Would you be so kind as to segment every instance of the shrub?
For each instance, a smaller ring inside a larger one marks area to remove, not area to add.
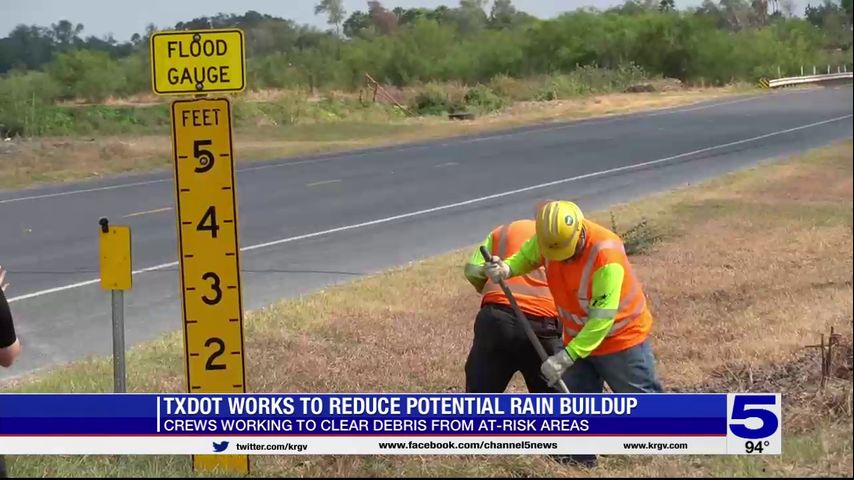
[[[464,97],[465,104],[482,112],[488,112],[501,109],[504,105],[503,99],[496,94],[492,89],[484,85],[478,85],[467,90]]]
[[[662,234],[655,229],[646,219],[642,219],[639,223],[633,226],[624,232],[618,231],[615,217],[612,211],[611,216],[612,231],[620,236],[623,241],[626,254],[632,256],[646,253],[655,245],[662,240]]]
[[[413,110],[420,115],[440,115],[449,112],[452,108],[448,93],[439,85],[435,83],[429,83],[417,93],[414,99]]]
[[[499,74],[491,79],[489,83],[490,88],[498,95],[504,99],[515,101],[527,101],[536,99],[537,95],[537,83],[536,79],[518,79],[505,74]]]
[[[51,105],[61,93],[61,86],[50,77],[42,72],[14,72],[0,79],[0,135],[4,136],[25,135],[36,135],[44,133],[43,123],[50,114],[49,110],[56,108]]]

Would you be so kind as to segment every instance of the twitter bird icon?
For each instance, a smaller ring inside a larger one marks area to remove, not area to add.
[[[226,441],[221,441],[223,442],[213,442],[213,450],[215,453],[219,453],[225,451],[228,447],[230,442]]]

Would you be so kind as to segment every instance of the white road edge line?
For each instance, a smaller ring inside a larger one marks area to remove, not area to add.
[[[277,240],[248,246],[240,248],[241,252],[250,251],[340,232],[347,231],[377,225],[437,212],[540,189],[571,182],[606,175],[638,169],[694,155],[807,129],[850,118],[854,115],[850,114],[749,138],[721,144],[650,161],[590,173],[539,184],[454,203],[374,220]],[[9,303],[20,301],[72,289],[99,283],[100,278],[39,291],[8,299]],[[133,271],[133,275],[170,268],[178,265],[178,262],[170,262]]]
[[[88,188],[88,189],[73,190],[48,194],[43,194],[12,198],[0,200],[0,204],[10,203],[29,200],[58,197],[62,196],[99,191],[104,191],[153,184],[166,182],[166,179],[159,179],[157,180],[153,180],[114,185],[108,186]]]
[[[334,179],[332,180],[326,180],[309,183],[304,186],[309,187],[311,187],[324,185],[338,183],[342,182],[342,180],[340,179]]]
[[[724,106],[764,98],[764,94],[739,99],[684,108],[676,107],[666,107],[658,111],[653,111],[645,114],[641,112],[628,112],[612,116],[594,117],[587,119],[579,119],[554,126],[546,124],[524,131],[493,135],[486,135],[474,138],[449,139],[449,142],[437,144],[442,147],[453,145],[493,140],[532,133],[548,132],[587,124],[594,121],[611,122],[618,121],[627,116],[639,115],[641,118],[655,116],[675,114]],[[0,205],[8,203],[56,197],[134,187],[167,182],[172,179],[158,179],[154,180],[135,182],[46,194],[33,195],[6,199],[0,199]],[[349,157],[372,155],[374,152],[351,153],[343,152],[327,157],[265,165],[252,165],[237,169],[238,172],[247,172],[317,163]],[[393,151],[421,148],[429,148],[437,145],[431,144],[427,145],[410,145],[390,146]]]
[[[149,210],[136,212],[124,215],[120,218],[127,218],[139,216],[156,213],[164,212],[172,210],[172,207],[165,207]]]

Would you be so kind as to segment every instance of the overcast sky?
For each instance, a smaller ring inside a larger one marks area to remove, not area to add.
[[[33,24],[47,26],[62,19],[85,25],[84,35],[103,36],[111,32],[118,41],[128,40],[133,33],[143,33],[147,24],[152,23],[161,28],[196,17],[220,13],[242,13],[249,10],[295,20],[300,23],[307,23],[321,27],[325,25],[324,18],[314,15],[313,9],[318,0],[0,0],[0,36],[6,36],[17,24]],[[604,8],[622,3],[622,0],[513,0],[516,7],[541,18],[546,18],[584,6]],[[397,6],[408,7],[435,7],[443,4],[456,7],[458,0],[384,0],[383,5],[390,9]],[[357,10],[366,10],[366,0],[343,0],[348,13]],[[703,0],[675,0],[679,8],[698,4]],[[798,0],[798,4],[806,4],[808,0]]]

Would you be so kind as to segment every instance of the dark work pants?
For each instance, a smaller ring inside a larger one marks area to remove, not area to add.
[[[523,329],[518,323],[511,307],[497,304],[487,304],[482,307],[475,320],[473,343],[465,366],[466,380],[466,393],[503,393],[515,372],[521,372],[530,393],[559,393],[556,388],[548,386],[540,372],[542,362]],[[560,321],[556,318],[525,315],[549,355],[559,351],[562,346]]]

